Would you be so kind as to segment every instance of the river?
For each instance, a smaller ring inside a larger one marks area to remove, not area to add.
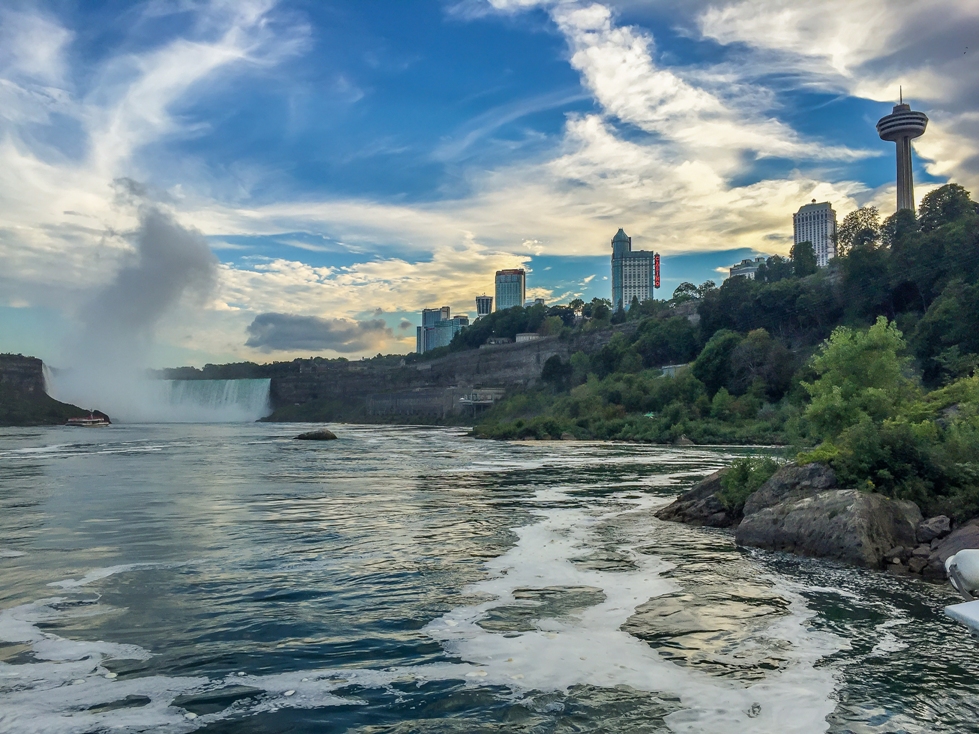
[[[583,442],[502,443],[471,440],[459,429],[334,426],[341,439],[322,443],[291,440],[301,427],[280,424],[118,425],[102,429],[0,429],[0,732],[166,732],[718,732],[979,732],[979,646],[941,611],[956,600],[947,587],[817,561],[737,548],[728,532],[659,522],[652,513],[693,482],[746,452],[740,449],[663,447]]]

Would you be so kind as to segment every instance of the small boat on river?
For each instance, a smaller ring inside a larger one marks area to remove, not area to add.
[[[111,425],[111,422],[106,414],[91,412],[88,417],[73,417],[68,419],[65,425],[75,427],[98,427]]]

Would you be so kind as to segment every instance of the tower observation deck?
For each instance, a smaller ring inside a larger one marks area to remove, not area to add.
[[[909,105],[903,103],[903,95],[901,102],[893,108],[893,113],[880,119],[876,126],[879,135],[882,140],[894,142],[896,146],[897,174],[897,210],[908,209],[915,210],[911,152],[911,140],[924,134],[928,121],[927,116],[921,112],[912,111]]]

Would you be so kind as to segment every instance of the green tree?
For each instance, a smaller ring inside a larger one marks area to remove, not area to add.
[[[977,205],[971,201],[969,192],[958,184],[950,183],[928,193],[922,200],[918,215],[921,228],[924,232],[932,231],[946,224],[966,218],[975,217],[977,213]]]
[[[791,253],[794,275],[797,277],[804,277],[813,274],[817,271],[817,260],[814,248],[810,240],[795,244],[792,248]]]
[[[697,286],[689,282],[683,282],[674,290],[672,298],[674,300],[688,300],[699,296]]]
[[[793,262],[789,259],[777,255],[768,258],[765,262],[760,265],[756,274],[756,281],[760,283],[773,283],[783,279],[791,277],[794,273]]]
[[[920,397],[920,390],[906,374],[909,368],[905,342],[900,331],[881,316],[869,330],[859,331],[844,327],[836,328],[829,339],[811,360],[811,366],[817,376],[816,381],[801,383],[812,398],[805,415],[816,435],[831,441],[849,427],[867,421],[878,423],[898,415],[900,408],[908,405]]]
[[[712,280],[708,280],[697,287],[697,297],[702,299],[710,292],[717,288],[716,283]]]
[[[718,390],[729,382],[731,375],[731,368],[730,359],[734,350],[742,341],[741,335],[733,331],[722,329],[713,335],[691,367],[692,374],[706,386],[708,396],[713,397]]]
[[[879,212],[876,207],[863,207],[847,214],[837,229],[836,236],[837,255],[846,256],[851,250],[857,247],[868,247],[875,248],[880,244],[881,232]]]

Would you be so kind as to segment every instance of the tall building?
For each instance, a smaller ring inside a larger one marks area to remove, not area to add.
[[[649,251],[632,251],[631,240],[621,227],[611,241],[612,247],[611,267],[612,273],[612,297],[613,309],[618,309],[621,304],[623,309],[628,310],[634,297],[642,302],[653,298],[656,285],[656,253]]]
[[[485,295],[476,296],[477,319],[489,315],[492,311],[493,297]]]
[[[452,319],[449,305],[438,308],[422,310],[422,325],[416,328],[416,352],[422,354],[436,348],[449,345],[456,333],[469,324],[468,316],[459,316]]]
[[[903,103],[903,93],[899,104],[893,107],[892,113],[880,119],[876,126],[879,135],[882,140],[896,142],[897,180],[897,210],[908,209],[914,211],[915,207],[913,187],[911,140],[924,134],[929,119],[924,113],[912,111],[909,105]]]
[[[811,203],[803,206],[793,215],[794,245],[808,241],[812,243],[819,267],[826,267],[830,259],[836,257],[836,248],[835,237],[837,225],[836,213],[829,202],[817,203],[814,198]]]
[[[526,291],[526,275],[524,269],[507,269],[497,271],[495,279],[496,311],[501,311],[517,306],[524,306]]]

